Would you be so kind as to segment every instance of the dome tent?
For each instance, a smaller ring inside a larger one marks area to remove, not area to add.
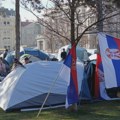
[[[20,53],[20,55],[27,54],[29,54],[37,57],[41,59],[42,60],[50,59],[49,58],[49,56],[44,52],[38,49],[30,48],[21,48]]]
[[[40,107],[42,104],[48,92],[60,70],[62,65],[62,62],[42,61],[38,62],[36,62],[29,64],[25,65],[26,68],[24,68],[20,67],[12,71],[0,84],[0,106],[3,110],[7,111],[16,109],[29,108],[33,108]],[[65,102],[66,96],[67,86],[67,82],[63,80],[59,77],[56,82],[55,86],[53,88],[49,97],[45,104],[45,106],[50,106],[55,105],[62,104]],[[81,91],[81,87],[83,78],[84,67],[82,63],[78,62],[80,63],[77,63],[78,83],[79,87],[79,91]]]
[[[40,59],[40,60],[44,60],[49,59],[49,56],[47,54],[40,50],[32,48],[22,48],[21,46],[20,51],[20,56],[22,56],[24,54],[28,54],[36,57]],[[11,51],[13,52],[9,52],[5,59],[11,66],[14,60],[15,52],[15,51]]]

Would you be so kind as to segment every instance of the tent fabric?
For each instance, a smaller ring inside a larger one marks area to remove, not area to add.
[[[86,73],[84,73],[86,77],[85,78],[87,82],[90,94],[91,98],[94,98],[95,96],[95,73],[96,61],[92,60],[94,61],[89,61],[87,65],[85,67],[85,71],[84,72]]]
[[[25,54],[21,55],[19,60],[23,65],[24,63],[24,61],[26,57],[29,58],[30,63],[31,62],[41,61],[40,60],[39,58],[29,54]]]
[[[5,58],[5,60],[10,64],[8,65],[12,66],[12,64],[14,61],[14,56],[13,52],[9,52]]]
[[[81,62],[86,61],[88,60],[88,56],[87,51],[86,49],[79,46],[77,46],[76,49],[77,57],[78,61],[83,61]],[[68,53],[68,52],[71,47],[71,45],[66,45],[62,47],[61,47],[58,52],[58,56],[57,57],[58,61],[61,61],[62,60],[61,55],[61,53],[63,49],[64,48],[67,53]]]
[[[24,54],[28,54],[36,57],[40,59],[40,60],[44,60],[49,59],[49,56],[45,53],[44,52],[37,49],[29,48],[24,48],[20,49],[20,56],[22,56]],[[12,65],[14,60],[15,52],[16,51],[11,51],[13,52],[9,52],[5,58],[5,60],[10,64],[8,65]]]
[[[50,59],[49,58],[49,56],[45,53],[44,52],[37,49],[29,48],[24,48],[20,50],[20,55],[27,54],[29,54],[37,57],[41,59],[42,60]]]
[[[97,54],[93,54],[89,56],[89,60],[96,60],[97,58]]]
[[[57,77],[58,76],[58,78],[56,81],[55,85],[52,89],[51,93],[45,105],[46,107],[46,105],[50,106],[54,104],[60,104],[64,102],[65,102],[67,86],[67,82],[62,79],[58,75],[59,73],[61,69],[63,63],[62,62],[44,61],[39,61],[41,62],[36,62],[25,65],[25,68],[21,67],[19,67],[14,70],[6,76],[4,80],[0,83],[0,107],[4,110],[8,111],[10,110],[17,109],[40,106],[43,102],[47,93],[48,93],[50,88]],[[78,62],[77,65],[78,81],[79,91],[81,91],[82,79],[83,81],[84,66],[82,63]]]
[[[100,91],[98,92],[100,92],[100,96],[96,98],[95,95],[95,75],[96,61],[94,60],[92,61],[88,61],[90,62],[86,65],[85,70],[85,74],[84,72],[85,76],[84,74],[85,78],[84,78],[87,82],[91,98],[94,99],[109,100],[116,100],[120,99],[119,95],[120,91],[120,88],[119,87],[110,89],[105,88],[105,81],[98,81],[100,82],[99,87]],[[83,88],[80,89],[84,90]]]
[[[84,79],[83,79],[80,93],[80,100],[92,100],[92,96],[89,86],[87,79],[87,76],[85,72],[84,73]]]

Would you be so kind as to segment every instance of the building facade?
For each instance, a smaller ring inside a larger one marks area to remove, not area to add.
[[[1,8],[0,11],[0,49],[4,49],[13,50],[15,47],[15,11],[6,9],[5,8]]]
[[[93,49],[97,48],[98,45],[97,34],[99,32],[97,26],[98,28],[97,19],[97,10],[94,8],[91,9],[90,7],[81,6],[79,7],[78,8],[78,12],[77,16],[74,17],[78,19],[76,19],[75,24],[76,24],[75,29],[75,37],[80,36],[86,28],[90,26],[94,23],[96,22],[96,24],[95,24],[86,31],[82,37],[79,42],[79,45],[88,49]],[[70,40],[70,22],[68,18],[66,16],[63,11],[56,8],[50,9],[52,8],[45,10],[44,15],[44,20],[47,21],[48,25],[52,27],[58,34],[60,33],[63,36],[61,36],[57,35],[53,32],[49,30],[47,29],[49,28],[45,28],[44,33],[44,34],[48,39],[49,43],[50,41],[53,47],[51,50],[55,51],[57,49],[62,46],[70,43],[64,38],[66,37],[69,38]],[[103,31],[104,33],[112,35],[119,38],[120,36],[120,15],[116,15],[118,16],[111,17],[108,19],[104,19],[103,24]],[[111,7],[109,4],[106,7],[106,3],[103,3],[103,17],[113,15],[111,14],[115,14],[115,9],[111,10],[112,5]],[[69,11],[67,12],[67,6],[63,7],[63,9],[66,13],[69,13]],[[79,18],[79,21],[76,21],[78,20]],[[65,37],[61,37],[64,36],[66,36]],[[108,6],[110,7],[107,7]]]
[[[25,22],[21,22],[21,40],[20,38],[21,42],[21,45],[25,46],[24,45],[28,47],[36,47],[37,46],[37,42],[36,39],[37,35],[41,34],[41,25],[39,23],[26,21]]]
[[[47,37],[46,39],[45,36],[39,34],[39,36],[38,34],[36,38],[37,44],[37,48],[43,51],[49,52],[47,51],[49,51],[48,47],[49,49]]]

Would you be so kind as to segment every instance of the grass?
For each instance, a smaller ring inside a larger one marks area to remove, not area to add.
[[[60,108],[49,110],[43,110],[39,116],[40,117],[36,117],[38,113],[38,111],[21,112],[4,112],[1,108],[0,111],[0,120],[120,120],[120,101],[101,101],[99,102],[89,103],[78,106],[78,110],[79,111],[75,112],[69,110],[65,110],[65,108]]]

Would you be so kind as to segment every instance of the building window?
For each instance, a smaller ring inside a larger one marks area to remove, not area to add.
[[[7,46],[4,46],[5,49],[7,49]]]
[[[6,25],[6,21],[4,21],[4,25]]]
[[[9,20],[7,23],[8,24],[10,24]]]
[[[10,46],[4,46],[4,48],[10,50]]]
[[[10,46],[8,46],[8,50],[10,50]]]
[[[7,38],[5,37],[2,39],[5,40]]]

